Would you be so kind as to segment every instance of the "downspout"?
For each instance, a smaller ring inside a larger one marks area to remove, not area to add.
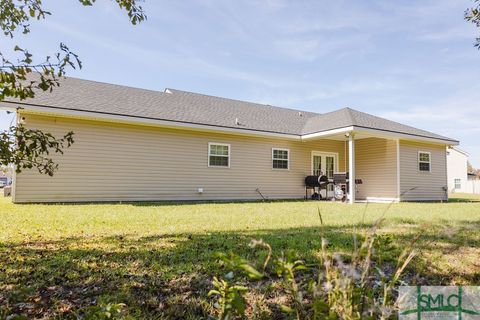
[[[397,196],[399,203],[401,200],[401,181],[400,154],[400,139],[396,139],[396,157],[397,177]]]

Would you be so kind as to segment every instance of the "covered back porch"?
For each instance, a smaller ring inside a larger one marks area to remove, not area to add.
[[[311,146],[310,169],[309,175],[327,178],[319,192],[322,199],[331,199],[335,197],[335,187],[341,187],[347,195],[347,202],[352,203],[359,201],[386,202],[396,202],[400,200],[400,143],[399,138],[378,135],[371,133],[348,130],[340,130],[334,132],[315,134],[305,137],[301,140]],[[306,198],[311,198],[316,189],[306,188]],[[336,145],[336,150],[324,147],[328,140],[328,145]],[[347,181],[342,183],[342,175],[347,177]],[[354,180],[358,183],[349,183]]]

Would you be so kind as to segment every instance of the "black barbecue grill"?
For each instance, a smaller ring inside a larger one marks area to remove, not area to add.
[[[325,194],[327,195],[328,189],[328,185],[334,185],[334,189],[339,188],[342,190],[344,195],[346,195],[348,191],[349,178],[348,173],[334,173],[333,178],[329,179],[327,176],[323,175],[317,176],[313,175],[305,177],[305,199],[308,199],[308,190],[312,190],[312,194],[311,198],[317,200],[322,199],[321,190],[326,190]],[[355,179],[355,184],[358,185],[363,183],[362,179]],[[342,200],[346,200],[345,196]]]
[[[310,175],[312,176],[307,176],[305,179],[305,199],[309,198],[308,197],[308,190],[312,190],[312,199],[318,199],[318,200],[322,199],[321,193],[321,189],[328,190],[328,185],[334,182],[333,181],[333,180],[324,175],[314,176],[316,175]]]

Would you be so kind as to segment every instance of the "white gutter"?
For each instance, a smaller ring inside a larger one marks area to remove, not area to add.
[[[24,114],[34,114],[51,116],[90,120],[113,122],[118,122],[128,124],[167,127],[165,128],[182,129],[216,132],[221,133],[235,134],[255,136],[262,136],[274,138],[279,138],[291,140],[300,140],[301,136],[297,135],[247,129],[200,124],[165,120],[110,114],[73,110],[68,110],[50,107],[42,107],[30,105],[23,105],[13,109],[13,110]],[[2,106],[0,104],[0,108],[7,109]],[[8,108],[9,112],[13,108]]]
[[[15,112],[17,111],[17,107],[12,107],[8,106],[1,102],[0,103],[0,110],[10,111],[11,112]]]
[[[411,134],[407,134],[391,131],[379,129],[366,128],[354,126],[354,130],[355,132],[372,134],[378,137],[409,140],[422,141],[433,143],[445,144],[450,145],[457,145],[460,143],[457,141],[449,140],[437,138],[432,138],[419,135]]]

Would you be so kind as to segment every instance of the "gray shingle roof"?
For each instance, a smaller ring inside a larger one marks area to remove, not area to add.
[[[23,102],[10,100],[14,103],[39,106],[53,107],[58,109],[83,111],[104,114],[120,115],[148,119],[154,119],[178,122],[199,124],[277,133],[299,135],[324,131],[332,129],[350,126],[356,126],[445,140],[456,141],[439,135],[351,109],[347,108],[324,114],[309,112],[206,95],[171,89],[161,92],[67,77],[61,80],[61,85],[52,92],[37,92],[35,98]]]
[[[369,129],[374,129],[396,133],[400,133],[422,137],[434,138],[443,140],[456,141],[456,140],[427,131],[409,126],[403,124],[379,117],[362,112],[349,108],[344,108],[342,109],[310,118],[303,129],[302,134],[308,134],[318,132],[320,127],[325,131],[350,126],[352,126]]]

